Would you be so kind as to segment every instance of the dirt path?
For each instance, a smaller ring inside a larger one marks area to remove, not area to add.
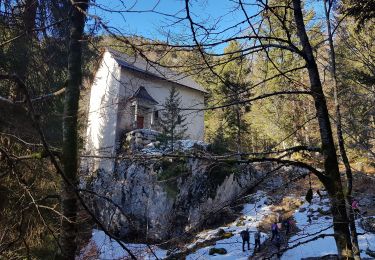
[[[266,239],[261,245],[261,250],[258,252],[249,257],[249,259],[253,260],[274,259],[278,259],[282,255],[277,256],[278,250],[275,241],[271,241],[271,238]],[[294,234],[289,233],[289,235],[286,235],[285,232],[281,231],[280,234],[281,244],[280,248],[281,250],[287,246],[288,241],[289,237]]]

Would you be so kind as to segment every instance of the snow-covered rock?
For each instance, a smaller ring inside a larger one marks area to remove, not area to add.
[[[361,225],[362,227],[365,231],[375,233],[375,217],[364,217],[361,221]]]
[[[162,259],[166,257],[167,251],[153,245],[141,244],[123,243],[123,241],[121,246],[117,241],[112,239],[108,236],[102,231],[94,229],[92,233],[92,236],[89,242],[81,251],[79,255],[76,259],[79,260],[93,259],[114,260],[128,259],[129,255],[127,251],[123,247],[123,246],[127,248],[134,255],[139,259],[146,259],[144,260],[153,259]]]

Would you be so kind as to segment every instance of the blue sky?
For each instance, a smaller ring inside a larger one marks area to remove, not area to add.
[[[166,40],[179,34],[190,35],[189,23],[185,20],[182,22],[175,24],[176,20],[167,15],[174,15],[182,18],[186,17],[185,4],[185,0],[96,0],[97,7],[91,7],[89,13],[100,16],[110,27],[117,28],[112,31],[127,35],[133,35],[142,36],[151,39]],[[215,26],[215,30],[218,31],[238,23],[246,18],[241,9],[235,9],[238,5],[235,0],[190,0],[192,17],[195,22],[207,25]],[[240,34],[248,27],[247,23],[243,23],[230,30],[226,31],[219,37],[228,37]],[[311,6],[322,16],[322,1],[312,0]],[[246,5],[246,9],[249,15],[254,14],[258,9],[252,5]],[[187,42],[191,43],[191,36],[180,40],[186,44]],[[243,1],[249,3],[255,3],[255,0]],[[148,11],[154,9],[154,13]]]
[[[137,13],[125,12],[116,12],[105,11],[95,7],[90,9],[90,13],[100,16],[109,25],[116,28],[125,34],[132,34],[141,35],[148,38],[155,39],[161,39],[165,38],[165,33],[171,33],[182,32],[188,29],[186,21],[179,24],[172,24],[175,20],[165,15],[148,12]],[[225,0],[191,0],[191,4],[193,19],[198,22],[203,22],[209,24],[216,24],[217,29],[224,28],[231,24],[234,24],[244,18],[241,10],[233,10],[236,4],[231,1]],[[137,0],[124,1],[116,0],[96,0],[96,4],[107,9],[119,11],[131,10],[132,11],[144,11],[153,9],[155,6],[155,11],[170,15],[176,15],[179,17],[186,17],[185,6],[185,1],[177,0]],[[246,24],[235,28],[235,31],[228,32],[228,34],[235,33],[242,29],[246,29]],[[249,13],[253,13],[254,7],[247,7]]]

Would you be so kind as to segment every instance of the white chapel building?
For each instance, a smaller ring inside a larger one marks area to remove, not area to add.
[[[139,56],[131,56],[106,48],[103,55],[99,68],[96,73],[91,89],[88,113],[87,134],[86,138],[85,153],[91,160],[85,160],[85,167],[91,170],[102,169],[109,172],[113,171],[116,154],[119,148],[120,138],[127,132],[137,129],[147,129],[158,130],[158,121],[162,115],[161,111],[173,85],[179,93],[181,100],[181,108],[193,108],[194,110],[182,110],[186,118],[187,127],[186,138],[197,140],[204,140],[204,110],[204,97],[206,92],[202,87],[189,77],[145,60]]]

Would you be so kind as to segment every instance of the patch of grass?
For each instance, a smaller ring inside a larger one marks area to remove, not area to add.
[[[246,225],[245,224],[243,220],[242,222],[241,220],[237,222],[236,225],[237,227],[242,226]]]
[[[227,239],[232,237],[233,235],[234,237],[234,234],[230,232],[225,232],[225,233],[221,235],[222,240],[223,239]]]
[[[271,207],[273,214],[268,214],[270,215],[265,216],[259,226],[260,230],[264,231],[265,232],[270,232],[272,223],[273,223],[278,220],[277,213],[279,213],[281,220],[287,219],[291,219],[293,216],[294,212],[302,203],[298,198],[288,197],[284,197],[278,204]]]

